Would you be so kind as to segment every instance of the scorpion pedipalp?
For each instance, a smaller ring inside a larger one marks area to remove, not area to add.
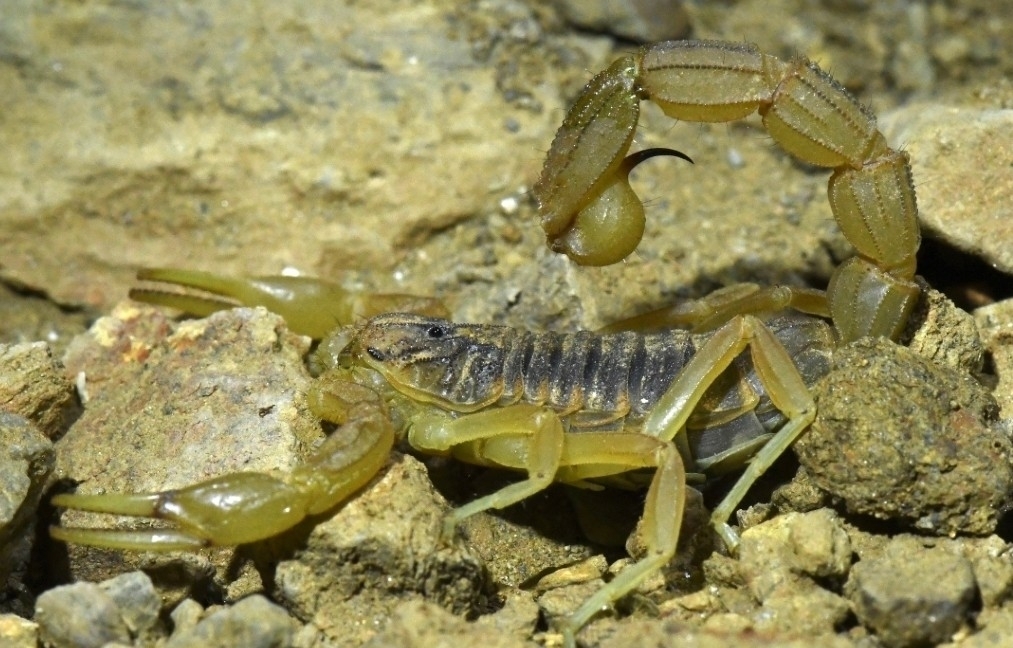
[[[336,284],[318,279],[299,276],[280,276],[233,278],[200,271],[170,268],[146,268],[137,272],[138,280],[163,284],[156,288],[132,288],[128,296],[138,301],[175,308],[198,317],[239,305],[262,306],[284,317],[289,327],[295,332],[318,339],[323,338],[338,326],[363,320],[383,312],[399,311],[425,313],[437,317],[447,317],[447,310],[441,301],[432,298],[393,293],[366,293],[348,290]],[[165,286],[201,290],[204,294],[165,290]]]

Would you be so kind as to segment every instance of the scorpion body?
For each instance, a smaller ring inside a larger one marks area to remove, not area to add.
[[[386,382],[398,381],[395,393],[409,393],[415,402],[429,402],[449,411],[470,412],[492,406],[503,408],[518,404],[548,407],[558,415],[569,432],[596,431],[639,433],[648,417],[710,334],[675,329],[652,333],[632,331],[601,333],[586,331],[567,333],[526,331],[504,326],[465,324],[407,314],[392,314],[375,317],[358,333],[371,360],[384,366]],[[689,469],[706,471],[724,455],[768,438],[786,419],[773,405],[748,355],[741,355],[701,399],[704,404],[687,422],[688,451],[682,456]],[[785,312],[764,322],[790,355],[806,383],[811,384],[829,370],[829,355],[833,345],[832,332],[823,320]],[[470,457],[485,464],[480,453]]]
[[[672,117],[690,121],[728,122],[757,111],[773,140],[803,163],[833,169],[829,184],[830,210],[857,253],[834,272],[826,291],[794,287],[732,286],[693,304],[664,309],[622,322],[609,333],[528,333],[501,327],[455,324],[443,318],[440,304],[407,296],[354,294],[323,282],[286,278],[230,279],[181,269],[142,271],[141,278],[211,292],[212,297],[195,298],[147,290],[131,292],[137,298],[202,314],[239,303],[266,306],[285,317],[294,331],[325,338],[315,357],[323,371],[306,396],[313,413],[340,426],[302,465],[283,477],[238,472],[175,491],[146,494],[61,494],[52,499],[57,507],[167,519],[172,528],[132,530],[53,528],[52,535],[64,541],[131,550],[186,549],[251,542],[279,534],[307,516],[331,510],[373,478],[400,437],[418,451],[520,471],[524,478],[450,512],[443,531],[449,540],[456,523],[475,513],[519,502],[553,483],[630,485],[629,474],[650,473],[640,532],[646,554],[622,570],[559,625],[567,645],[574,646],[576,633],[600,610],[630,592],[673,557],[682,523],[688,474],[745,469],[712,514],[711,525],[733,552],[739,538],[727,521],[754,481],[809,427],[817,411],[808,387],[828,370],[828,354],[836,345],[867,336],[898,338],[921,292],[913,277],[920,236],[908,155],[890,148],[870,112],[814,63],[800,57],[786,62],[747,45],[707,41],[677,41],[649,46],[614,63],[587,83],[559,128],[533,192],[549,246],[581,265],[614,264],[636,248],[644,231],[644,208],[627,180],[632,168],[655,154],[678,154],[661,148],[629,155],[643,99],[653,101]]]

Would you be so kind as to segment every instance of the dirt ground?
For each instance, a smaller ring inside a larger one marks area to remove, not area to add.
[[[433,295],[445,300],[456,320],[565,331],[590,328],[739,282],[825,287],[833,268],[854,254],[829,213],[825,170],[807,167],[775,147],[756,116],[731,124],[679,124],[646,105],[634,147],[676,147],[694,160],[652,159],[634,172],[634,186],[647,204],[646,238],[627,260],[606,268],[580,268],[547,250],[530,191],[564,111],[590,76],[642,41],[684,37],[755,42],[767,54],[811,57],[872,109],[891,144],[910,153],[924,238],[918,271],[937,292],[921,307],[909,346],[863,342],[838,353],[832,375],[814,390],[821,415],[812,432],[753,491],[736,519],[743,541],[736,558],[725,555],[705,523],[726,482],[692,493],[679,553],[672,564],[579,634],[581,645],[990,646],[1013,634],[1013,563],[1006,510],[1013,487],[1013,305],[1012,203],[1013,2],[670,2],[609,3],[494,0],[350,3],[53,3],[19,0],[0,8],[0,126],[7,154],[0,161],[0,438],[9,455],[0,454],[0,637],[17,645],[219,645],[312,646],[561,645],[553,624],[629,561],[625,546],[644,501],[638,492],[573,493],[558,487],[509,510],[466,520],[451,547],[438,537],[446,510],[504,485],[511,476],[397,451],[377,479],[341,509],[312,519],[273,542],[171,555],[91,550],[49,540],[47,526],[109,524],[109,519],[52,510],[49,494],[76,485],[83,492],[164,490],[233,471],[289,471],[319,443],[325,431],[305,407],[307,341],[264,310],[243,310],[180,322],[173,312],[125,301],[141,267],[185,267],[232,275],[322,276],[348,289]]]

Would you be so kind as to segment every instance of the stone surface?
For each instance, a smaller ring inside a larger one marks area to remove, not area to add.
[[[849,537],[836,513],[829,509],[821,509],[808,513],[789,513],[745,530],[742,535],[740,550],[741,572],[753,597],[762,605],[751,615],[752,627],[759,631],[774,631],[810,635],[830,635],[847,617],[850,611],[847,601],[837,594],[824,588],[821,584],[843,583],[851,566],[852,550]]]
[[[366,648],[384,648],[388,646],[400,646],[406,648],[448,648],[476,642],[487,648],[510,648],[532,646],[531,642],[500,632],[495,628],[486,625],[471,627],[462,619],[449,613],[441,607],[421,601],[412,601],[399,606],[393,613],[385,629],[363,645]]]
[[[686,10],[678,0],[638,0],[620,3],[603,0],[557,0],[557,4],[566,20],[579,28],[613,34],[621,38],[643,43],[684,38],[688,36],[690,29],[690,19]]]
[[[860,621],[872,629],[886,648],[903,648],[938,644],[951,638],[967,621],[975,594],[975,581],[971,565],[966,558],[942,546],[925,551],[917,538],[903,537],[892,541],[881,555],[864,557],[852,569],[846,590]]]
[[[1002,419],[1013,419],[1013,298],[979,308],[973,313],[986,347],[989,351],[993,370],[997,380],[994,390],[995,397],[1000,407]]]
[[[38,625],[34,622],[13,614],[0,614],[0,644],[13,648],[36,648],[38,644]]]
[[[886,341],[862,340],[837,351],[832,372],[815,388],[818,412],[814,425],[795,445],[796,453],[812,480],[823,489],[842,499],[848,511],[903,521],[922,531],[946,536],[957,532],[985,534],[993,531],[1013,485],[1013,446],[1007,433],[996,423],[997,407],[989,392],[969,375],[927,362],[907,349]]]
[[[173,633],[164,644],[166,648],[204,648],[208,646],[242,646],[248,648],[287,648],[292,646],[298,625],[281,607],[270,602],[262,596],[255,595],[240,600],[232,606],[211,611],[201,620],[192,627]]]
[[[50,439],[63,433],[71,418],[76,412],[77,406],[72,381],[65,376],[63,370],[52,357],[48,344],[43,341],[9,346],[0,344],[0,410],[21,416],[33,422]]]
[[[851,566],[852,554],[850,540],[837,514],[832,509],[820,509],[809,513],[790,513],[745,530],[742,535],[739,556],[742,571],[755,597],[762,602],[784,583],[798,578],[844,580]]]
[[[561,106],[553,85],[531,82],[541,76],[556,77],[537,22],[527,7],[500,2],[478,13],[449,0],[420,4],[389,1],[364,4],[298,2],[255,11],[226,2],[173,9],[142,5],[50,11],[28,0],[17,0],[3,27],[2,83],[8,88],[2,127],[10,152],[0,167],[0,222],[7,234],[0,276],[46,291],[56,302],[110,306],[120,299],[135,267],[168,262],[239,272],[279,270],[288,265],[321,276],[349,267],[390,273],[422,231],[447,228],[520,189],[537,168],[540,148],[551,138],[554,120],[547,115]],[[584,66],[599,67],[600,59],[585,59]],[[255,249],[260,260],[243,259]]]
[[[474,613],[489,606],[485,574],[479,560],[462,546],[444,547],[439,538],[447,506],[428,481],[424,467],[412,457],[397,456],[368,489],[342,507],[335,515],[318,523],[293,558],[279,562],[275,574],[276,598],[295,615],[318,630],[326,641],[342,645],[361,645],[386,626],[388,618],[400,603],[422,597],[459,614]]]
[[[161,605],[161,599],[155,589],[149,576],[143,572],[136,571],[126,573],[100,583],[99,587],[105,592],[119,609],[119,613],[131,636],[141,641],[151,641],[159,629]]]
[[[5,610],[26,614],[32,609],[30,587],[25,581],[28,576],[31,554],[36,542],[37,519],[36,512],[54,464],[54,453],[52,444],[38,428],[20,416],[0,410],[0,585],[0,606]]]
[[[909,330],[902,335],[903,343],[920,356],[936,364],[948,367],[959,372],[975,375],[983,370],[985,348],[975,317],[958,307],[944,295],[922,282],[923,295],[912,313]]]
[[[85,582],[50,589],[41,595],[36,603],[35,616],[42,642],[55,648],[99,648],[110,642],[131,643],[130,631],[120,613],[115,600],[97,584]]]

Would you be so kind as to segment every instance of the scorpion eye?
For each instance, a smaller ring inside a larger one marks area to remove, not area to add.
[[[381,362],[385,360],[385,355],[380,351],[374,347],[367,347],[366,351],[368,355],[378,362]]]
[[[427,334],[429,338],[434,339],[438,339],[443,337],[447,332],[445,328],[437,325],[432,325],[427,330]]]

